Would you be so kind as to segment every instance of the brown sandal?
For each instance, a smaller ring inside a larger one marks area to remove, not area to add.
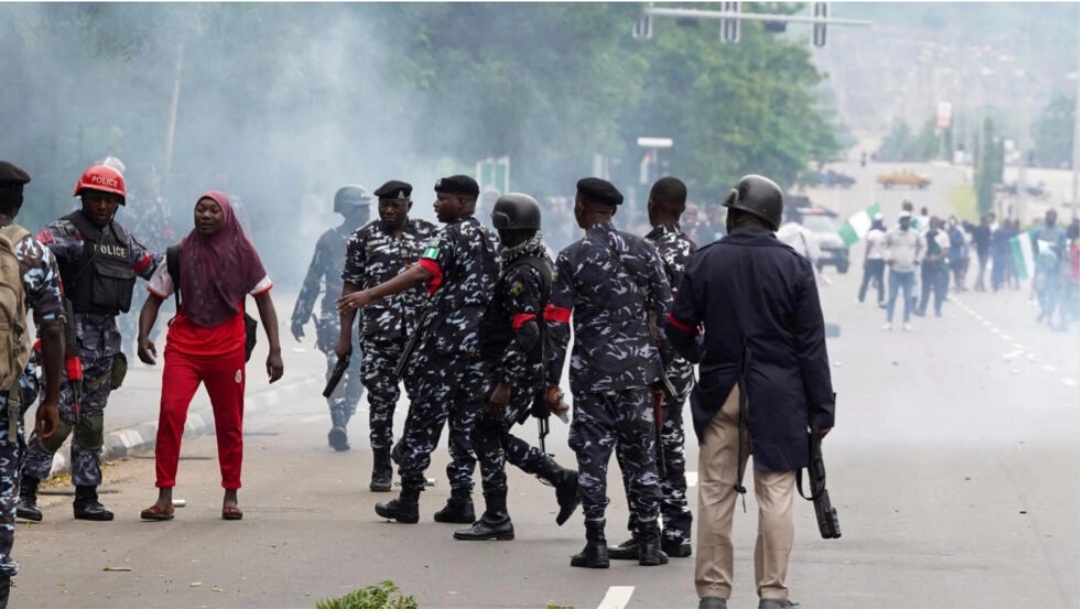
[[[243,517],[243,511],[237,506],[231,505],[229,506],[224,506],[222,510],[222,519],[227,520],[241,520]]]
[[[153,521],[166,521],[174,519],[174,507],[170,505],[164,508],[160,507],[155,504],[141,512],[140,517],[142,520]]]

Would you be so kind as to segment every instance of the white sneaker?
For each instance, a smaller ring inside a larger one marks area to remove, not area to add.
[[[909,324],[905,323],[902,327],[902,331],[909,332],[914,330],[913,326]]]
[[[882,331],[888,332],[893,330],[893,326],[892,323],[887,323],[882,327]]]

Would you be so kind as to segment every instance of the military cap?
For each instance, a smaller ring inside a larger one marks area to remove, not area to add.
[[[20,168],[9,162],[0,160],[0,188],[11,189],[21,189],[21,187],[31,181],[30,175]]]
[[[433,190],[437,193],[444,193],[453,195],[478,196],[480,192],[479,185],[473,178],[463,175],[455,175],[438,179]]]
[[[412,185],[403,181],[395,180],[389,180],[373,192],[380,200],[407,199],[411,196]]]
[[[591,203],[613,206],[617,206],[623,203],[623,196],[613,184],[608,181],[599,178],[591,177],[581,179],[577,183],[577,192],[579,197],[584,200]]]

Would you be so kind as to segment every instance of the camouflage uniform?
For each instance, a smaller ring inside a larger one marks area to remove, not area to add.
[[[527,322],[541,320],[550,294],[551,263],[537,237],[531,249],[523,249],[520,259],[531,258],[536,264],[503,260],[504,269],[495,287],[495,294],[481,325],[481,345],[485,376],[482,399],[488,398],[499,383],[507,384],[512,391],[502,422],[495,421],[484,414],[477,423],[473,435],[474,448],[481,467],[484,493],[505,492],[508,487],[504,463],[509,462],[530,474],[539,474],[554,482],[561,469],[549,456],[509,432],[513,425],[525,422],[529,418],[535,399],[544,391],[541,337],[536,337],[537,344],[527,352],[520,343],[515,332]]]
[[[449,452],[453,461],[447,466],[447,475],[454,492],[467,495],[472,491],[475,462],[471,440],[472,429],[480,408],[483,367],[479,354],[478,327],[480,318],[487,306],[499,269],[497,254],[499,247],[498,237],[471,215],[449,222],[425,250],[419,264],[435,274],[428,288],[434,300],[422,325],[424,335],[409,365],[416,381],[398,457],[403,489],[413,491],[422,490],[425,481],[424,472],[430,463],[430,455],[438,443],[444,422],[449,418],[450,430]]]
[[[335,301],[342,294],[341,274],[346,262],[346,248],[349,243],[352,229],[343,224],[325,232],[317,242],[314,254],[292,314],[292,324],[304,325],[311,319],[315,303],[320,293],[323,295],[320,314],[316,320],[316,346],[325,355],[327,363],[326,378],[330,378],[337,361],[335,347],[340,331],[340,320]],[[361,354],[356,354],[351,360],[345,376],[327,401],[334,427],[345,428],[362,398],[363,388],[361,381]]]
[[[569,319],[573,310],[575,341],[570,363],[570,383],[575,402],[569,444],[577,454],[582,506],[586,521],[602,521],[609,500],[606,496],[607,467],[612,452],[618,444],[627,475],[629,507],[640,523],[657,521],[660,493],[655,461],[656,455],[651,385],[660,379],[664,363],[650,335],[646,310],[665,313],[672,293],[656,249],[642,238],[617,230],[611,224],[598,224],[588,229],[584,238],[562,250],[557,258],[551,299],[552,309],[547,322],[554,353],[548,362],[548,380],[559,380],[570,336]]]
[[[100,457],[104,439],[103,413],[110,393],[111,373],[114,359],[121,351],[121,339],[116,320],[118,312],[108,313],[83,311],[76,299],[74,320],[77,350],[83,366],[82,397],[76,398],[75,389],[68,381],[66,368],[61,370],[59,412],[62,430],[45,442],[45,448],[35,435],[31,437],[23,474],[40,480],[46,479],[51,472],[53,455],[70,433],[74,432],[71,444],[71,472],[74,485],[95,487],[101,484]],[[36,237],[51,251],[61,271],[72,270],[67,276],[61,278],[66,296],[74,299],[76,276],[86,283],[93,277],[88,270],[80,277],[78,271],[88,243],[72,221],[65,217],[48,224]],[[164,257],[159,253],[152,253],[114,221],[100,230],[104,237],[124,243],[122,256],[136,276],[148,280]]]
[[[0,393],[0,517],[0,572],[11,577],[18,573],[18,565],[11,557],[15,529],[14,524],[16,509],[19,501],[20,469],[26,447],[22,416],[18,420],[16,441],[12,443],[9,438],[8,390]],[[63,318],[59,273],[51,252],[35,239],[28,236],[15,245],[15,254],[19,262],[27,302],[33,310],[38,328],[44,322]],[[32,360],[19,380],[21,395],[21,415],[26,413],[38,395],[39,383]]]
[[[421,288],[415,288],[385,298],[362,309],[359,330],[362,357],[354,360],[361,365],[361,379],[369,394],[370,442],[373,450],[389,450],[393,444],[393,413],[400,395],[399,380],[394,377],[394,371],[409,337],[416,330],[420,309],[427,299]],[[385,229],[381,220],[372,221],[354,232],[348,241],[347,252],[341,277],[343,281],[363,289],[368,289],[391,279],[404,270],[406,264],[416,264],[423,249],[438,230],[432,223],[421,219],[409,219],[399,239]],[[414,379],[404,375],[406,390],[411,397],[414,389]]]
[[[663,536],[665,545],[689,545],[692,519],[686,496],[685,459],[685,437],[683,423],[683,405],[691,390],[694,380],[693,365],[672,351],[666,341],[664,346],[670,351],[664,356],[668,366],[666,371],[668,378],[678,393],[676,397],[665,396],[662,412],[662,424],[661,441],[663,448],[665,474],[661,482],[661,495],[660,510],[663,522]],[[696,251],[696,245],[676,225],[656,227],[644,238],[656,247],[669,283],[672,288],[678,287],[690,255]],[[627,528],[632,533],[637,532],[635,516],[631,515]],[[622,452],[617,452],[618,463],[623,464]],[[624,484],[629,488],[624,469]]]

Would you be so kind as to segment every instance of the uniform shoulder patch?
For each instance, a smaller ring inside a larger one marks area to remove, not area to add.
[[[516,297],[521,295],[524,292],[525,288],[522,282],[518,281],[511,286],[511,294]]]
[[[439,255],[440,251],[437,245],[432,244],[426,247],[421,256],[422,258],[433,259],[437,259]]]

